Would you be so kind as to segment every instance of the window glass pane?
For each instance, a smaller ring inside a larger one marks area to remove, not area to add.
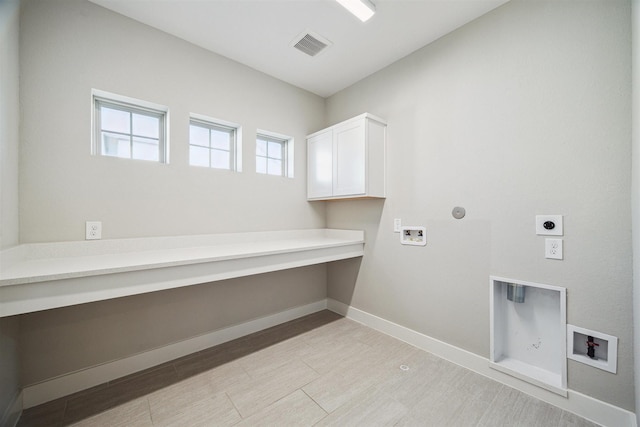
[[[208,147],[209,145],[209,129],[191,124],[190,127],[190,144]]]
[[[231,136],[230,132],[213,129],[211,131],[211,147],[213,148],[230,151],[230,144]]]
[[[140,160],[150,160],[159,161],[159,144],[157,139],[142,138],[138,137],[133,137],[133,147],[132,158]]]
[[[115,132],[130,133],[130,113],[125,111],[118,110],[102,106],[100,109],[100,116],[101,130],[105,130]]]
[[[110,100],[94,96],[94,105],[96,117],[95,123],[101,127],[93,130],[98,139],[95,149],[97,153],[101,155],[161,162],[166,160],[160,156],[165,153],[166,137],[164,130],[166,112],[161,109],[149,109],[121,100]]]
[[[268,159],[268,171],[267,173],[271,175],[278,175],[282,176],[283,175],[282,170],[282,161],[280,160],[272,159]]]
[[[190,124],[190,146],[198,146],[198,148],[207,148],[206,152],[201,150],[191,150],[192,153],[197,153],[197,160],[195,158],[191,165],[199,165],[222,169],[235,170],[234,160],[235,152],[235,135],[236,129],[211,121],[192,118]]]
[[[268,141],[268,154],[269,158],[282,159],[282,148],[283,144],[279,142]]]
[[[215,150],[211,150],[211,167],[215,168],[226,169],[230,169],[230,153],[226,151]]]
[[[130,140],[128,136],[124,136],[116,134],[111,134],[106,132],[102,134],[102,145],[101,149],[103,155],[109,156],[129,158],[131,157],[130,146]]]
[[[190,146],[190,165],[197,166],[202,166],[209,167],[209,150],[210,149],[196,146]]]
[[[266,174],[267,172],[267,159],[264,157],[256,157],[256,172]]]
[[[152,138],[159,138],[159,131],[160,121],[158,117],[156,117],[133,113],[133,134],[138,136],[142,136]]]
[[[267,142],[263,140],[259,139],[257,141],[256,151],[256,155],[266,157],[267,155]]]

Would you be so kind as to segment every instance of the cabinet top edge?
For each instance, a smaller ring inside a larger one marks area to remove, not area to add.
[[[311,137],[324,132],[334,127],[348,123],[352,121],[360,120],[366,118],[377,122],[385,126],[387,125],[386,120],[372,114],[366,112],[359,115],[340,122],[327,127],[307,135],[307,138]]]

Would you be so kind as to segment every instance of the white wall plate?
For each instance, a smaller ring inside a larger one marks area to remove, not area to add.
[[[563,236],[563,215],[536,215],[536,235],[544,235]]]

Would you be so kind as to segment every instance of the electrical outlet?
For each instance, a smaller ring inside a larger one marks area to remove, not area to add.
[[[545,258],[550,259],[554,259],[563,260],[563,240],[559,239],[547,238],[545,241]]]
[[[398,234],[401,230],[402,225],[401,224],[401,220],[400,218],[396,218],[395,220],[394,218],[394,232],[398,232]]]
[[[102,225],[101,221],[86,221],[86,229],[85,240],[96,240],[101,239]]]
[[[563,215],[536,215],[536,235],[548,235],[563,236]]]

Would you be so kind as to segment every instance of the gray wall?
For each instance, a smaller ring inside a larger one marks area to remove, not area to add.
[[[632,189],[633,241],[633,251],[634,315],[634,342],[635,370],[636,408],[640,408],[640,325],[640,289],[640,0],[632,0],[632,86],[633,90],[632,129],[633,134],[632,145],[633,162]],[[640,411],[637,411],[636,416],[640,426]]]
[[[18,96],[19,76],[18,61],[19,5],[18,0],[2,0],[0,4],[0,250],[18,244],[18,151],[19,105]],[[19,333],[19,322],[17,317],[0,319],[0,421],[19,391],[19,361],[17,344]]]
[[[569,388],[633,411],[634,403],[632,335],[631,176],[631,121],[630,4],[629,0],[573,1],[512,1],[328,99],[327,108],[330,124],[367,110],[388,120],[388,198],[384,201],[346,201],[327,204],[327,224],[333,228],[366,228],[366,253],[358,273],[356,262],[340,262],[329,267],[328,296],[368,312],[482,356],[489,356],[489,274],[567,287],[568,323],[619,337],[617,375],[571,361],[568,365]],[[535,234],[535,214],[563,214],[565,219],[564,261],[544,259],[544,238]],[[393,229],[393,218],[402,218],[403,224],[427,226],[427,247],[401,246]],[[465,206],[468,215],[461,221],[451,218],[452,207]]]
[[[306,158],[305,135],[322,127],[325,122],[324,99],[83,0],[25,0],[21,8],[20,51],[22,122],[20,178],[20,242],[83,240],[85,220],[102,220],[104,238],[155,236],[325,227],[324,205],[306,203]],[[127,356],[326,298],[326,267],[322,265],[24,315],[20,320],[20,345],[23,386]],[[90,120],[92,87],[169,106],[170,112],[171,163],[164,164],[100,157],[90,155]],[[188,166],[188,120],[190,111],[243,125],[244,172],[238,173]],[[255,174],[255,128],[294,136],[296,176],[292,179]]]
[[[322,127],[325,121],[324,99],[83,0],[24,1],[21,24],[22,136],[20,174],[20,239],[22,243],[84,239],[84,222],[90,220],[103,221],[103,238],[199,234],[261,230],[315,228],[325,226],[324,206],[305,202],[306,178],[304,174],[306,160],[305,135]],[[91,88],[153,102],[170,107],[170,164],[163,164],[90,155]],[[191,112],[239,123],[243,128],[244,172],[240,173],[188,166],[188,119]],[[295,137],[295,175],[292,179],[255,174],[255,129],[262,129]]]

